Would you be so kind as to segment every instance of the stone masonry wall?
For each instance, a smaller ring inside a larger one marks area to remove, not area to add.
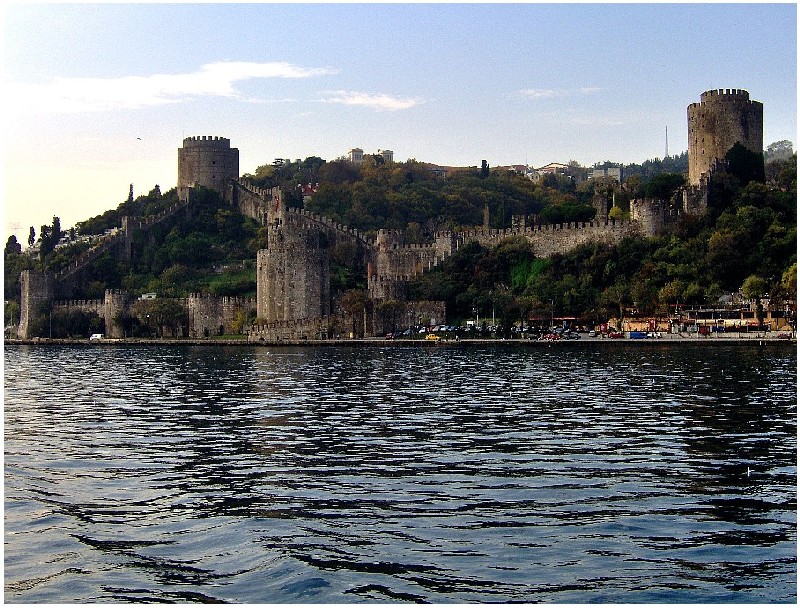
[[[324,316],[330,313],[330,260],[329,241],[325,232],[313,222],[305,221],[301,215],[291,214],[286,216],[285,221],[269,227],[268,237],[269,247],[257,253],[257,316],[268,321],[282,321]]]
[[[195,186],[201,186],[215,190],[224,196],[228,191],[228,183],[239,178],[239,149],[230,147],[230,140],[223,137],[200,136],[184,138],[183,147],[178,149],[178,195],[181,200],[186,200],[189,191]]]
[[[262,225],[268,225],[280,209],[276,209],[281,203],[280,188],[264,189],[260,188],[241,180],[238,180],[232,184],[231,197],[234,204],[242,214],[255,220]]]
[[[763,153],[763,103],[750,100],[748,91],[738,89],[719,89],[702,92],[700,102],[690,104],[687,109],[689,156],[689,185],[694,186],[700,185],[702,176],[711,170],[714,162],[725,157],[727,153],[737,142],[753,152]]]
[[[226,297],[217,297],[206,294],[191,294],[187,300],[188,324],[189,337],[205,337],[223,334],[234,334],[233,326],[241,313],[247,314],[256,309],[256,300],[252,298]]]
[[[21,293],[20,322],[18,332],[18,336],[23,339],[32,338],[30,324],[39,313],[40,307],[49,304],[54,297],[55,283],[52,273],[40,273],[28,270],[23,270],[20,276]]]

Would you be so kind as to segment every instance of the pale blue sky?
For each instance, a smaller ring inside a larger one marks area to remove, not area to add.
[[[797,93],[796,4],[18,4],[4,5],[5,98],[4,229],[24,242],[30,225],[37,229],[57,214],[65,227],[114,207],[127,198],[130,182],[139,196],[159,183],[163,192],[177,184],[177,150],[185,136],[224,135],[240,150],[240,170],[247,173],[277,157],[335,159],[354,147],[394,150],[396,161],[410,158],[448,165],[491,165],[577,161],[587,166],[599,161],[638,162],[664,155],[666,126],[671,155],[687,150],[686,108],[710,88],[742,88],[764,104],[764,144],[787,138],[796,144]]]

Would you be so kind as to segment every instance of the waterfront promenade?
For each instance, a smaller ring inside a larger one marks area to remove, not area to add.
[[[81,344],[97,346],[112,345],[116,346],[139,345],[210,345],[262,347],[271,346],[352,346],[365,347],[374,346],[413,347],[476,346],[482,345],[571,348],[589,344],[613,346],[628,345],[661,345],[678,346],[682,344],[705,345],[796,343],[796,333],[780,332],[733,332],[726,334],[715,334],[708,336],[687,333],[677,334],[662,334],[662,338],[616,338],[583,336],[578,339],[544,340],[521,338],[506,339],[498,338],[480,338],[442,339],[434,341],[417,338],[388,339],[380,337],[357,339],[310,339],[287,341],[248,341],[246,335],[239,338],[226,337],[212,338],[135,338],[91,340],[74,338],[68,339],[33,338],[26,340],[5,338],[4,345],[77,345]]]

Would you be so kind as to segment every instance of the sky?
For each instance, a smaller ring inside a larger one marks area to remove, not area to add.
[[[122,203],[132,183],[136,197],[159,185],[163,193],[177,184],[177,150],[186,136],[226,136],[240,152],[240,173],[251,173],[276,158],[304,159],[314,155],[331,161],[358,146],[368,153],[389,148],[397,161],[412,159],[444,165],[542,165],[573,160],[587,166],[606,160],[634,164],[664,156],[667,143],[670,156],[687,150],[686,108],[709,89],[739,88],[764,105],[764,145],[785,139],[797,143],[797,11],[795,3],[680,4],[396,3],[366,4],[14,3],[3,4],[4,107],[3,220],[6,240],[12,232],[24,244],[31,225],[37,230],[57,215],[65,229]]]

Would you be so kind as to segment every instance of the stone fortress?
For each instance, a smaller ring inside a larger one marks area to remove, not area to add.
[[[701,94],[701,102],[689,104],[687,111],[689,143],[689,186],[700,186],[702,182],[707,181],[709,174],[718,162],[722,160],[735,143],[739,143],[750,151],[758,153],[763,153],[763,103],[750,100],[748,91],[736,89],[709,90]]]
[[[586,242],[614,243],[631,234],[651,236],[682,214],[700,215],[706,212],[708,179],[721,165],[728,150],[737,142],[756,152],[763,152],[763,106],[740,89],[723,89],[703,92],[700,102],[688,106],[690,184],[669,200],[631,200],[631,221],[608,220],[609,201],[602,195],[596,197],[597,221],[552,225],[527,225],[526,218],[514,218],[513,228],[438,233],[431,244],[408,244],[402,231],[379,230],[375,238],[368,238],[357,231],[307,211],[286,206],[279,188],[261,189],[239,178],[239,151],[225,137],[187,137],[178,151],[178,205],[149,220],[123,218],[121,230],[57,275],[22,272],[20,338],[31,338],[29,326],[32,313],[44,304],[90,310],[104,317],[107,337],[124,337],[113,319],[131,302],[130,294],[108,289],[103,301],[70,301],[84,269],[101,253],[109,250],[119,259],[130,259],[134,233],[148,231],[155,225],[179,213],[191,213],[192,192],[197,185],[218,191],[226,202],[267,228],[267,247],[257,253],[257,299],[217,298],[197,293],[180,302],[186,306],[189,338],[228,332],[239,311],[255,309],[260,323],[249,330],[249,341],[270,342],[379,335],[424,317],[433,324],[446,322],[443,302],[409,302],[407,284],[416,276],[440,264],[466,244],[474,241],[489,248],[512,236],[527,239],[540,257],[566,252]],[[366,274],[368,299],[361,311],[344,310],[338,294],[331,293],[330,272],[333,250],[351,252],[352,267]]]

